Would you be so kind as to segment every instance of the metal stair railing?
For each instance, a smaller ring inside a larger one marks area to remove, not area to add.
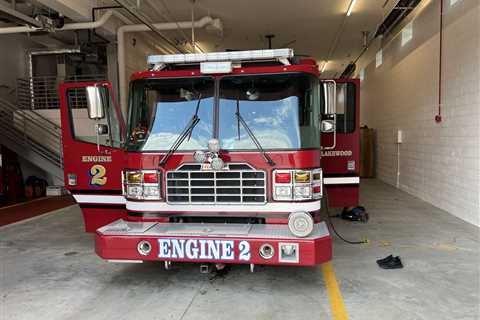
[[[0,126],[2,138],[8,139],[13,143],[20,145],[27,150],[34,152],[54,165],[59,168],[63,168],[61,127],[43,115],[38,111],[47,109],[59,111],[60,105],[58,93],[58,85],[62,82],[76,82],[97,81],[106,80],[105,74],[91,74],[89,75],[76,75],[63,77],[51,76],[39,76],[27,78],[18,78],[16,92],[17,101],[16,105],[3,99],[0,99]]]
[[[40,109],[59,109],[58,86],[61,82],[72,82],[95,81],[105,80],[106,76],[103,74],[92,74],[90,75],[76,75],[63,77],[51,76],[39,76],[27,78],[21,78],[17,79],[17,87],[16,91],[18,104],[21,109],[27,109],[31,110]]]
[[[57,167],[63,168],[62,141],[60,126],[54,123],[40,114],[34,111],[18,109],[14,104],[3,99],[0,99],[0,125],[2,137],[0,139],[7,138],[13,143],[20,145],[24,148],[32,151],[41,156]]]

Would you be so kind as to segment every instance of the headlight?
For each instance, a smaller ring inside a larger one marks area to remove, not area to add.
[[[275,190],[274,198],[278,200],[285,199],[291,199],[292,195],[292,191],[290,186],[277,186],[276,185]]]
[[[124,195],[128,198],[136,199],[141,200],[157,200],[161,199],[161,185],[160,172],[156,170],[137,170],[135,171],[126,171],[123,176],[123,185]]]
[[[127,195],[128,197],[137,199],[141,198],[142,194],[143,194],[143,190],[141,186],[142,185],[128,185],[127,188]]]
[[[273,198],[277,201],[300,201],[316,199],[320,199],[322,195],[322,172],[320,168],[316,169],[310,170],[275,170],[273,173]]]
[[[288,224],[289,229],[292,234],[297,237],[306,237],[311,234],[313,230],[314,222],[312,216],[306,212],[301,211],[299,212],[294,212],[289,215]]]
[[[294,186],[294,198],[297,199],[311,199],[311,193],[312,189],[311,185],[298,185]]]
[[[159,199],[160,197],[160,190],[159,186],[144,186],[143,189],[143,194],[145,199]]]

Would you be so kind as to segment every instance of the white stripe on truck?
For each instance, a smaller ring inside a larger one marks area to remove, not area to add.
[[[323,181],[324,185],[344,184],[359,184],[360,180],[360,178],[358,177],[331,177],[329,178],[324,178]]]
[[[276,202],[259,205],[217,205],[173,204],[160,201],[127,201],[124,196],[102,195],[80,195],[73,195],[77,203],[100,204],[126,204],[126,208],[133,211],[154,212],[164,211],[175,212],[262,212],[282,212],[289,213],[295,211],[315,211],[320,209],[321,204],[320,200],[309,202]]]
[[[306,202],[295,203],[291,202],[283,202],[267,203],[263,205],[220,205],[216,204],[204,205],[187,204],[183,205],[179,204],[175,205],[169,204],[165,202],[159,202],[143,201],[141,202],[127,201],[126,206],[127,210],[148,212],[149,211],[158,212],[158,211],[181,212],[277,212],[288,213],[296,211],[313,211],[320,210],[320,201]]]

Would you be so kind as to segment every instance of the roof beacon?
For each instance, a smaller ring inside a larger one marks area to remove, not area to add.
[[[230,73],[232,70],[232,65],[244,62],[259,61],[269,61],[274,60],[286,65],[290,65],[289,58],[294,57],[293,49],[270,49],[266,50],[233,51],[225,52],[200,53],[190,54],[156,55],[149,56],[146,61],[150,67],[150,70],[161,70],[167,65],[177,64],[176,65],[200,64],[201,72],[206,74],[221,73]]]

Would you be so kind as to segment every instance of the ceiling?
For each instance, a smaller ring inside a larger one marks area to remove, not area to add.
[[[268,47],[268,41],[264,35],[271,34],[275,35],[272,41],[273,48],[288,47],[293,48],[296,54],[308,55],[316,59],[321,68],[325,60],[329,60],[324,75],[330,77],[341,74],[350,61],[354,60],[362,50],[363,42],[362,31],[370,31],[372,35],[380,23],[398,1],[394,0],[357,0],[351,15],[347,17],[346,13],[351,0],[266,0],[256,1],[196,0],[194,4],[194,14],[196,19],[206,15],[222,19],[224,28],[223,36],[212,35],[200,29],[195,33],[196,40],[205,51],[222,51],[226,49],[255,49]],[[140,4],[139,10],[153,22],[161,22],[166,20],[177,21],[191,20],[192,0],[128,0],[133,4]],[[183,34],[179,32],[173,32],[167,35],[173,39],[190,39],[191,33],[185,30]]]
[[[264,36],[269,34],[276,35],[272,40],[272,48],[288,47],[293,49],[297,55],[305,55],[315,58],[321,69],[327,60],[329,61],[324,71],[324,77],[335,77],[340,75],[348,64],[359,55],[363,47],[363,38],[362,31],[369,31],[372,36],[377,27],[399,0],[357,0],[351,15],[347,17],[346,12],[352,0],[251,0],[247,1],[219,0],[123,0],[134,6],[149,22],[181,21],[191,21],[192,9],[196,20],[207,15],[223,20],[223,35],[211,34],[204,30],[197,30],[195,34],[196,41],[204,51],[210,52],[228,49],[240,50],[268,48],[268,41]],[[79,6],[79,3],[68,0],[17,0],[17,9],[26,13],[32,11],[32,6],[51,5],[48,10],[55,10],[61,3],[62,13],[73,20],[78,20],[66,13],[68,5]],[[170,39],[178,43],[191,41],[190,30],[178,31],[163,32]],[[84,7],[91,7],[103,5],[118,5],[116,0],[91,0],[80,5]],[[86,10],[87,19],[90,19],[90,9]],[[132,21],[136,19],[127,14]]]

